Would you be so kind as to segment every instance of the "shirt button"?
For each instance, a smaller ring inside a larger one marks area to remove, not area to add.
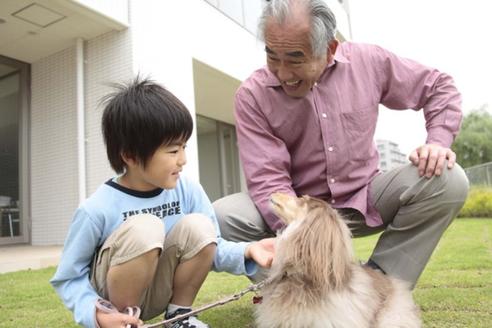
[[[331,178],[330,181],[330,183],[335,183],[335,179],[333,178]]]
[[[334,149],[331,145],[329,148],[328,146],[328,151],[332,152]]]
[[[332,199],[331,202],[333,204],[335,204],[336,200],[335,202],[335,199]]]
[[[327,114],[326,113],[322,113],[322,117],[325,118],[327,117]]]

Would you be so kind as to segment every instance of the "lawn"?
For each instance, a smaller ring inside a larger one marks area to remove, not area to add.
[[[479,327],[492,327],[492,219],[457,219],[446,232],[414,292],[415,299],[422,311],[424,327],[464,327],[468,328]],[[39,270],[30,270],[4,274],[0,274],[0,327],[77,327],[73,322],[71,313],[65,309],[48,283],[49,278],[53,275],[55,268]],[[201,319],[216,328],[239,327],[253,327],[251,295],[247,295],[240,300],[208,311],[201,315]],[[250,284],[246,278],[220,273],[212,273],[208,278],[197,299],[197,305],[208,304],[246,288]],[[368,256],[376,240],[376,236],[354,239],[357,256],[363,260]]]

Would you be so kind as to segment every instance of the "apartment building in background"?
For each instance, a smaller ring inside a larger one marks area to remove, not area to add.
[[[62,245],[75,208],[101,184],[114,175],[108,163],[100,129],[101,111],[100,98],[111,91],[109,83],[130,81],[137,74],[148,77],[162,84],[183,101],[195,118],[196,128],[188,144],[187,152],[188,162],[183,173],[201,182],[212,200],[245,188],[237,152],[233,113],[233,96],[239,84],[255,70],[265,64],[264,46],[256,37],[256,24],[265,0],[168,0],[1,0],[0,5],[0,244]],[[326,0],[337,16],[340,40],[346,39],[350,35],[347,2]]]
[[[379,167],[382,172],[386,172],[396,167],[409,163],[409,161],[404,153],[401,152],[397,143],[387,140],[376,140],[376,143],[379,154]]]

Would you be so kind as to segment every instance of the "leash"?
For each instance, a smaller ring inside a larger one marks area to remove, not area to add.
[[[250,292],[256,292],[262,288],[268,283],[270,283],[269,278],[263,281],[256,284],[251,285],[247,288],[231,296],[225,298],[214,303],[209,304],[187,313],[153,324],[146,324],[138,328],[154,328],[163,326],[164,327],[169,327],[169,325],[175,322],[197,314],[212,308],[226,304],[238,300],[246,294]]]
[[[138,328],[154,328],[161,327],[168,328],[173,323],[182,319],[184,319],[215,307],[223,305],[238,300],[248,293],[258,291],[273,280],[271,277],[258,283],[250,285],[249,287],[235,294],[213,303],[201,307],[197,309],[175,317],[152,324],[145,324],[141,326],[138,326]],[[107,313],[117,312],[117,309],[108,301],[99,298],[96,303],[97,308]],[[127,307],[123,312],[138,318],[140,314],[140,308],[133,306],[135,307]],[[255,296],[253,299],[253,303],[261,303],[261,296]],[[127,325],[126,328],[137,328],[137,327],[131,325]]]

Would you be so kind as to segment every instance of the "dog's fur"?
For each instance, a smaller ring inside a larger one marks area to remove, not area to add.
[[[418,309],[413,301],[410,289],[404,282],[387,276],[380,272],[354,262],[350,230],[334,209],[325,202],[308,196],[299,198],[277,193],[271,197],[274,212],[289,226],[279,235],[276,245],[276,253],[270,274],[270,282],[262,289],[263,301],[256,308],[256,323],[259,328],[385,328],[395,327],[408,328],[420,327],[421,323]]]

